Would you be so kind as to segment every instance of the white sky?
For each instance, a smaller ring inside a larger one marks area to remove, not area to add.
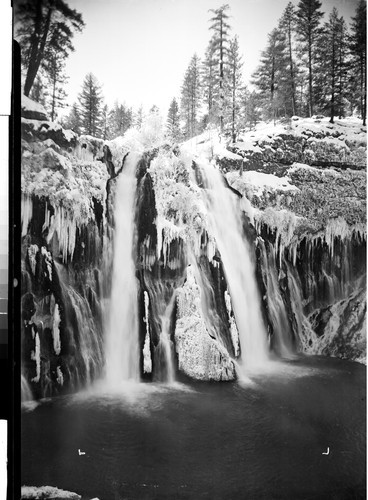
[[[258,64],[260,52],[266,47],[268,33],[274,28],[289,0],[111,0],[67,0],[68,5],[82,13],[86,26],[82,33],[74,36],[75,52],[68,57],[66,70],[70,79],[66,87],[69,105],[76,101],[84,76],[91,71],[103,86],[103,92],[107,105],[112,106],[115,100],[137,108],[142,104],[146,110],[156,103],[165,117],[170,102],[173,97],[179,98],[183,76],[192,55],[196,52],[202,59],[210,37],[209,27],[210,9],[215,9],[227,2],[230,7],[230,22],[233,35],[238,34],[244,65],[244,75],[246,83]],[[328,14],[334,5],[349,24],[358,4],[358,0],[323,0],[322,9],[326,14],[323,20],[327,20]],[[295,5],[299,0],[292,0]]]

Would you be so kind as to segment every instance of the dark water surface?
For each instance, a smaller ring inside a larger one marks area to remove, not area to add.
[[[21,420],[22,440],[21,459],[22,485],[49,485],[77,492],[87,499],[97,497],[101,500],[129,499],[146,500],[160,499],[261,500],[356,499],[365,498],[366,444],[365,386],[366,368],[360,364],[316,357],[275,365],[269,372],[252,376],[250,381],[242,386],[236,383],[179,385],[175,388],[152,384],[124,385],[119,394],[108,394],[101,389],[72,396],[42,401],[37,407],[23,409]],[[86,453],[79,456],[78,449]]]

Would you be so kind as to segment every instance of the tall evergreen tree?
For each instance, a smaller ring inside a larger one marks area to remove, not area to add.
[[[352,56],[352,73],[355,86],[358,90],[356,94],[359,105],[360,111],[364,127],[366,124],[366,96],[367,90],[366,86],[367,74],[367,57],[366,53],[367,43],[366,18],[367,17],[365,0],[360,0],[355,15],[352,19],[351,30],[352,31],[351,36],[350,48]]]
[[[213,33],[211,41],[212,45],[212,54],[218,66],[218,72],[219,100],[218,107],[220,126],[221,131],[223,131],[224,125],[225,97],[225,89],[226,85],[225,78],[226,58],[229,48],[229,38],[230,26],[228,22],[229,16],[226,12],[230,9],[228,4],[224,4],[220,8],[209,10],[213,13],[213,17],[210,20],[211,24],[210,29]]]
[[[167,123],[167,135],[173,142],[177,142],[180,138],[180,120],[179,107],[177,102],[175,98],[173,98],[170,104],[168,112]]]
[[[181,90],[181,100],[180,107],[181,115],[185,123],[185,129],[184,133],[187,138],[193,137],[197,133],[198,118],[198,114],[201,102],[201,93],[200,70],[200,61],[198,55],[194,54],[186,71]]]
[[[236,35],[230,42],[229,52],[228,56],[229,62],[229,86],[231,97],[231,133],[233,142],[236,141],[237,130],[240,122],[241,94],[243,90],[242,71],[243,61],[242,63],[239,47],[238,37]]]
[[[44,62],[44,66],[47,73],[47,80],[48,78],[50,92],[49,105],[51,121],[55,121],[57,109],[64,107],[65,103],[66,94],[64,90],[64,86],[67,80],[65,73],[65,64],[64,60],[54,48],[50,48],[50,52],[47,58]]]
[[[213,40],[211,40],[206,50],[205,56],[202,63],[201,76],[201,82],[206,111],[206,123],[213,123],[218,115],[218,111],[217,107],[218,97],[217,93],[218,87],[218,70],[216,72],[217,64],[214,47],[215,45]]]
[[[33,86],[29,95],[30,98],[35,101],[47,108],[47,101],[49,94],[47,89],[47,85],[45,84],[46,78],[44,74],[40,71],[36,78]]]
[[[101,87],[96,77],[92,73],[88,73],[86,76],[82,85],[82,90],[78,97],[82,132],[99,138],[101,134],[101,116],[102,94]]]
[[[261,54],[261,59],[260,64],[252,76],[252,81],[258,90],[260,103],[263,101],[264,118],[268,119],[272,117],[274,121],[279,115],[287,115],[287,104],[290,100],[288,91],[287,52],[286,40],[284,34],[281,30],[275,28],[268,36],[268,43],[266,48]]]
[[[283,31],[285,35],[287,43],[288,55],[288,61],[290,80],[290,92],[292,113],[294,116],[297,112],[296,107],[296,65],[294,60],[293,41],[293,34],[295,30],[296,20],[296,11],[294,6],[290,1],[285,9],[279,22],[279,29]]]
[[[297,31],[302,42],[304,49],[307,54],[308,64],[308,98],[309,116],[314,115],[314,100],[313,75],[315,52],[317,42],[320,31],[320,22],[324,14],[320,10],[322,3],[318,0],[300,0],[297,11]]]
[[[144,115],[143,108],[141,105],[138,110],[133,114],[133,121],[132,125],[138,130],[140,130],[144,119],[145,118]]]
[[[340,17],[339,22],[339,27],[337,35],[338,66],[339,68],[337,86],[337,100],[338,114],[340,119],[344,116],[345,112],[344,110],[346,98],[348,94],[347,92],[348,84],[347,86],[348,79],[347,79],[349,59],[348,58],[348,35],[346,23],[343,17]]]
[[[70,111],[68,115],[64,121],[63,126],[65,129],[69,129],[74,131],[75,133],[79,135],[82,133],[81,126],[81,121],[80,114],[77,103],[73,103],[73,104]]]
[[[339,16],[337,9],[334,7],[329,16],[328,22],[325,23],[323,31],[321,34],[319,47],[316,52],[315,91],[315,101],[323,111],[326,110],[330,113],[330,122],[333,123],[335,114],[341,113],[341,101],[343,93],[342,87],[343,83],[345,67],[344,62],[345,57],[343,52],[345,27],[343,18]]]
[[[256,92],[250,92],[245,88],[243,92],[242,103],[242,113],[244,125],[246,126],[248,125],[250,129],[256,125],[260,121],[261,117],[260,110],[260,102],[259,97]]]
[[[113,138],[124,135],[124,134],[133,124],[133,111],[124,104],[120,104],[116,101],[113,107],[109,113],[108,120],[109,137]]]
[[[109,115],[108,108],[107,104],[105,104],[102,109],[101,116],[101,123],[102,139],[106,140],[107,139],[109,138],[109,121],[108,119]]]
[[[65,55],[74,50],[71,41],[75,31],[81,31],[84,26],[82,15],[75,10],[70,8],[64,0],[15,0],[15,26],[16,36],[20,43],[22,51],[22,60],[26,72],[24,86],[24,94],[28,97],[31,90],[41,65],[48,53],[48,49],[52,46],[57,50],[63,51]],[[60,43],[61,39],[64,43]]]

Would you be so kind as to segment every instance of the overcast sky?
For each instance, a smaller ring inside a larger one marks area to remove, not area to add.
[[[193,54],[203,56],[210,37],[209,27],[210,9],[216,9],[224,3],[229,3],[230,23],[233,35],[238,35],[244,63],[244,75],[246,83],[258,64],[260,51],[264,49],[267,42],[267,34],[274,28],[289,0],[230,0],[226,1],[206,0],[67,0],[69,5],[82,13],[86,26],[82,33],[74,36],[75,52],[69,56],[66,69],[69,77],[69,82],[66,88],[69,104],[76,100],[84,77],[88,72],[92,72],[103,86],[103,92],[107,105],[112,106],[115,100],[137,108],[142,104],[147,110],[155,103],[165,116],[169,103],[173,97],[180,98],[180,88],[185,71]],[[334,5],[349,25],[359,0],[323,0],[324,21],[328,15]],[[296,6],[298,0],[292,0]]]

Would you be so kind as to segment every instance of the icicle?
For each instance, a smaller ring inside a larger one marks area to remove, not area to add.
[[[24,237],[27,233],[29,224],[32,218],[33,212],[33,204],[32,199],[29,195],[22,194],[21,201],[21,211],[22,233],[22,237]]]
[[[228,314],[228,318],[229,322],[231,337],[234,349],[235,357],[238,357],[240,352],[239,345],[239,335],[232,310],[231,299],[229,292],[226,289],[224,293],[225,302]]]
[[[53,322],[53,329],[52,333],[53,337],[53,344],[54,350],[56,355],[59,355],[61,351],[61,347],[60,332],[59,328],[60,322],[60,317],[58,304],[56,304],[54,309]]]
[[[35,275],[36,265],[36,256],[39,251],[39,249],[37,245],[35,243],[34,245],[30,245],[27,250],[28,256],[29,261],[33,275]]]
[[[57,383],[61,386],[63,386],[64,380],[63,374],[60,366],[57,366],[56,371],[57,379],[56,377]]]
[[[42,229],[42,231],[48,230],[50,225],[50,212],[48,209],[48,203],[46,200],[45,207],[45,216],[44,223]]]
[[[54,214],[49,221],[49,233],[47,237],[47,243],[50,242],[55,232],[57,233],[59,244],[59,248],[63,257],[63,262],[66,262],[69,254],[71,260],[72,260],[75,248],[77,227],[79,228],[80,222],[74,215],[70,215],[68,211],[63,207],[57,206]],[[47,221],[45,220],[45,225]]]
[[[36,382],[37,384],[40,380],[41,370],[41,365],[40,344],[40,340],[38,332],[34,332],[35,348],[35,350],[31,352],[31,360],[32,360],[36,362],[36,375],[33,379],[32,377],[32,382]]]
[[[143,369],[145,373],[152,373],[152,363],[150,347],[149,321],[149,296],[147,292],[148,291],[144,291],[144,298],[145,312],[144,321],[146,325],[146,333],[144,345],[143,349],[144,361],[144,365]]]
[[[41,253],[45,258],[46,266],[47,264],[48,273],[50,281],[52,281],[52,258],[51,253],[47,251],[46,247],[41,247]]]

